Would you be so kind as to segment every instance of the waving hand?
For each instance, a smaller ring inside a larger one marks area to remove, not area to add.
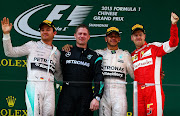
[[[1,19],[1,24],[3,33],[5,34],[9,34],[12,28],[12,23],[9,23],[9,19],[5,17],[4,17],[2,21]]]

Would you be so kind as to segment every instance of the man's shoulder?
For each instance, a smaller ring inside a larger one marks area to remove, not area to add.
[[[135,54],[136,48],[135,50],[131,52],[131,56]]]
[[[95,57],[102,57],[102,55],[96,52],[96,49],[95,51],[91,49],[89,49],[89,53],[93,55]]]
[[[98,49],[97,50],[93,50],[97,53],[103,55],[103,54],[105,51],[106,50]]]
[[[122,50],[122,54],[129,55],[130,55],[129,51],[127,50]]]
[[[24,45],[29,49],[35,49],[37,47],[34,47],[38,44],[37,43],[36,41],[27,41]]]
[[[149,46],[147,47],[152,46],[160,47],[164,44],[160,42],[153,42],[151,43],[150,43],[146,46]]]
[[[33,46],[34,45],[41,45],[42,44],[41,41],[31,41],[33,40],[29,41],[25,44],[31,45],[32,48]]]

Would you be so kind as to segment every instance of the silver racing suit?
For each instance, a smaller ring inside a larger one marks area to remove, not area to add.
[[[9,34],[4,34],[3,37],[3,43],[5,55],[11,57],[16,57],[27,56],[27,82],[26,86],[25,95],[27,110],[27,115],[30,116],[54,116],[55,106],[55,99],[54,80],[54,76],[58,81],[62,80],[61,74],[61,70],[59,61],[60,57],[60,53],[57,47],[53,46],[53,47],[46,44],[41,41],[36,42],[34,41],[30,41],[21,46],[16,47],[12,47],[12,45]]]
[[[99,116],[126,116],[127,114],[127,106],[126,87],[126,76],[127,72],[133,79],[134,77],[134,75],[132,61],[131,56],[128,51],[124,51],[120,49],[111,51],[112,50],[106,49],[108,50],[96,50],[96,52],[102,55],[103,55],[103,64],[102,62],[103,68],[104,81],[105,83],[104,88],[104,92],[100,102]]]

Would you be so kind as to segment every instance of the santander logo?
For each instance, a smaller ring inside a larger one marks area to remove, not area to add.
[[[41,38],[39,31],[36,30],[32,28],[31,27],[28,22],[28,21],[31,17],[32,16],[37,13],[37,12],[46,8],[52,6],[52,4],[44,5],[46,4],[40,4],[42,5],[38,5],[24,12],[18,16],[15,20],[14,25],[14,29],[19,33],[22,35],[32,38],[38,39],[42,39]],[[66,20],[70,21],[69,22],[67,26],[63,28],[56,27],[57,31],[58,30],[66,31],[68,28],[78,26],[78,25],[83,23],[83,22],[86,18],[90,12],[92,10],[93,6],[75,6],[75,7],[72,11],[68,16]],[[63,14],[61,14],[61,11],[64,11],[70,8],[72,6],[70,5],[55,5],[55,6],[51,12],[49,14],[46,19],[52,21],[59,20],[62,18]],[[75,40],[74,36],[70,35],[55,35],[54,40]],[[91,35],[91,37],[96,37],[103,36],[106,34],[103,34],[99,35]]]

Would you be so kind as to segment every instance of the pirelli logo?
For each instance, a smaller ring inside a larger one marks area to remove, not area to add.
[[[153,64],[153,62],[152,58],[148,58],[148,59],[141,60],[134,63],[133,66],[134,66],[134,70],[135,70],[141,67],[145,67]]]

